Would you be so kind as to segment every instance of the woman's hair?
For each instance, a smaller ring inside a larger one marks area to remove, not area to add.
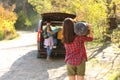
[[[73,42],[75,37],[74,28],[74,24],[71,18],[67,18],[64,20],[63,27],[63,37],[62,42],[65,43],[69,44]]]

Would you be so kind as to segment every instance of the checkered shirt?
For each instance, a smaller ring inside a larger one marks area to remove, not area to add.
[[[69,64],[73,65],[77,65],[81,64],[82,60],[85,60],[86,62],[87,58],[86,51],[85,47],[84,42],[88,41],[92,41],[94,39],[90,37],[83,36],[79,37],[81,36],[76,36],[73,42],[73,43],[68,44],[64,44],[66,50],[66,54],[65,59],[64,61]]]

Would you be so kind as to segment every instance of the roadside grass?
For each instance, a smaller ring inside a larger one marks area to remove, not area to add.
[[[4,35],[3,36],[1,32],[0,35],[1,33],[0,37],[0,41],[6,41],[11,40],[18,39],[20,35],[18,34],[20,33],[17,33],[19,31],[27,31],[28,33],[28,31],[32,32],[30,31],[34,32],[35,28],[33,26],[32,28],[30,27],[31,28],[26,27],[28,28],[24,28],[22,27],[23,28],[19,27],[21,28],[17,29],[16,28],[16,33],[14,34],[10,34],[5,36]]]
[[[5,38],[5,40],[10,40],[18,38],[19,34],[16,33],[15,35],[10,35]]]
[[[108,74],[109,80],[120,80],[120,73],[118,69],[114,70],[110,70],[112,71]]]
[[[4,38],[0,40],[1,41],[6,41],[10,40],[17,39],[19,38],[19,34],[17,32],[15,35],[11,35],[7,36]]]

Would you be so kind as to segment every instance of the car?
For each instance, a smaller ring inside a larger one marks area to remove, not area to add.
[[[41,58],[46,56],[46,46],[44,44],[44,39],[42,34],[44,29],[46,25],[46,21],[49,20],[50,20],[51,24],[51,26],[52,30],[60,28],[59,29],[61,28],[62,30],[62,24],[65,18],[72,18],[73,19],[77,16],[73,14],[63,13],[58,12],[54,12],[52,13],[42,13],[41,15],[41,19],[39,20],[37,32],[37,58]],[[53,46],[52,54],[65,54],[65,50],[64,46],[61,41],[62,40],[57,38],[57,45]],[[59,32],[55,33],[58,34],[58,33]]]

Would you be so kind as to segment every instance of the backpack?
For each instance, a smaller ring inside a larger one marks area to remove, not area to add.
[[[47,39],[49,37],[47,33],[47,25],[43,31],[42,35],[44,39]]]

